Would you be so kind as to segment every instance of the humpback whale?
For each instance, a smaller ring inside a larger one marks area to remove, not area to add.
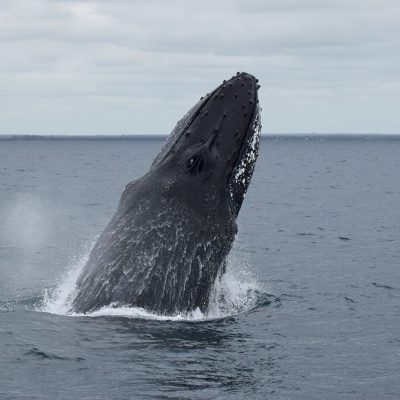
[[[225,273],[227,257],[237,232],[236,220],[251,179],[258,153],[261,126],[259,102],[257,93],[259,86],[255,77],[247,73],[238,73],[199,100],[177,124],[146,174],[125,187],[114,215],[96,242],[77,281],[71,311],[82,313],[90,312],[105,306],[133,306],[164,315],[200,310],[206,313],[212,288],[218,277]]]

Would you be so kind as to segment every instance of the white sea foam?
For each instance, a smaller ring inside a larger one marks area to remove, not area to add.
[[[46,289],[43,305],[40,310],[41,311],[59,315],[96,317],[103,316],[118,316],[122,317],[166,321],[200,321],[218,319],[240,314],[250,310],[257,306],[262,288],[250,271],[243,263],[238,262],[235,258],[231,257],[229,261],[226,273],[218,278],[212,290],[208,310],[204,313],[197,309],[191,312],[175,314],[176,315],[159,315],[138,307],[118,306],[110,305],[90,313],[84,314],[74,313],[70,311],[76,288],[76,282],[87,260],[88,254],[75,262],[68,272],[62,279],[61,283],[50,293]]]

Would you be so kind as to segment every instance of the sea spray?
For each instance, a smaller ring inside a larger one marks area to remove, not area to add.
[[[41,311],[56,314],[64,315],[68,314],[71,308],[71,304],[75,294],[77,280],[88,259],[93,242],[87,248],[83,256],[77,257],[63,276],[59,284],[53,289],[46,288],[44,295],[43,304],[40,308]]]
[[[226,273],[222,274],[216,281],[212,289],[207,316],[210,318],[223,318],[232,315],[240,314],[255,308],[258,304],[260,294],[264,291],[259,283],[253,275],[250,269],[243,263],[238,261],[234,256],[230,256]]]
[[[208,310],[204,314],[198,309],[193,311],[171,315],[160,315],[138,307],[110,305],[86,314],[79,314],[71,311],[71,304],[75,294],[76,282],[89,256],[89,249],[85,255],[77,259],[62,279],[59,285],[53,291],[46,289],[43,304],[39,311],[62,315],[98,317],[103,316],[118,316],[141,319],[179,321],[199,321],[220,319],[246,312],[256,307],[260,301],[260,294],[265,294],[265,290],[253,275],[249,267],[232,255],[228,259],[227,271],[217,279],[212,289]]]
[[[31,193],[19,193],[7,204],[3,208],[4,219],[2,233],[7,241],[27,254],[37,251],[46,241],[47,237],[51,234],[52,226],[52,217],[51,208],[39,197]]]

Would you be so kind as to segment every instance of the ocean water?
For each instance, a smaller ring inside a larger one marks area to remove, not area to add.
[[[83,140],[0,140],[0,399],[6,399],[283,399],[381,399],[400,399],[400,139],[384,137],[272,137],[262,140],[260,155],[252,183],[238,219],[239,231],[224,279],[214,290],[210,311],[205,315],[198,313],[161,318],[138,308],[104,309],[88,316],[70,315],[66,312],[75,280],[96,238],[112,215],[125,184],[145,173],[162,144],[160,140],[99,139]]]

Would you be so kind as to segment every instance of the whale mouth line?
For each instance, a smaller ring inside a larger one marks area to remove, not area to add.
[[[261,134],[261,108],[258,101],[257,91],[252,109],[247,128],[238,147],[234,161],[230,167],[230,171],[228,175],[226,184],[229,207],[231,213],[236,219],[245,194],[253,172],[258,153],[258,145]],[[243,197],[239,204],[234,202],[234,197],[232,192],[234,186],[240,186],[244,187]]]
[[[232,165],[231,171],[228,177],[227,183],[228,185],[231,181],[233,173],[239,164],[242,159],[243,156],[246,149],[246,145],[245,145],[249,138],[252,132],[252,129],[251,129],[259,114],[259,108],[256,102],[253,106],[252,111],[246,131],[246,132],[243,136],[242,140],[239,147],[238,146],[237,154],[234,161]]]

